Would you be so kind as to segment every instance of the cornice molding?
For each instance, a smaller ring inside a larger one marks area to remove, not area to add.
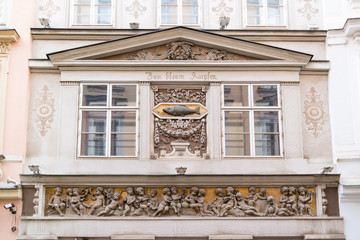
[[[45,175],[21,174],[20,176],[22,185],[33,185],[36,183],[41,183],[49,185],[70,184],[76,183],[80,185],[103,184],[130,186],[144,185],[149,186],[156,186],[181,185],[199,185],[210,186],[229,185],[240,186],[255,185],[259,186],[280,185],[316,185],[323,184],[337,186],[339,182],[340,174],[314,174],[292,175]]]
[[[127,37],[152,32],[160,29],[140,29],[136,30],[122,29],[87,29],[65,28],[32,28],[31,33],[34,40],[74,40],[105,41]],[[255,41],[290,41],[321,42],[325,42],[327,32],[322,30],[313,31],[295,30],[229,30],[207,29],[203,29],[206,31],[232,37]]]

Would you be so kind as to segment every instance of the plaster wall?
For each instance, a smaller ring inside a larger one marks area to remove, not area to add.
[[[121,28],[130,29],[129,23],[134,22],[138,22],[141,29],[148,29],[165,28],[169,26],[159,26],[160,20],[159,14],[161,10],[157,0],[139,1],[126,0],[122,1],[115,1],[114,11],[115,15],[113,18],[113,25],[101,26],[96,26],[102,28]],[[200,11],[200,24],[192,27],[214,29],[219,29],[219,25],[218,21],[220,16],[227,16],[231,18],[227,29],[235,29],[250,28],[245,25],[245,20],[246,10],[244,6],[245,0],[226,0],[208,1],[202,0]],[[323,27],[323,18],[322,1],[313,0],[307,1],[287,1],[287,10],[285,16],[287,24],[286,26],[267,27],[274,29],[308,29],[309,24],[316,24],[321,30]],[[70,0],[37,0],[37,4],[36,19],[41,18],[46,18],[50,19],[50,26],[56,28],[65,28],[69,27],[78,28],[88,28],[92,26],[74,26],[71,22],[71,15]],[[35,27],[41,27],[40,21],[35,20]]]

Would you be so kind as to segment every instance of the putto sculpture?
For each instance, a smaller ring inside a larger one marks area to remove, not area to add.
[[[314,205],[315,193],[304,186],[297,187],[293,186],[274,187],[269,191],[273,193],[276,188],[278,193],[273,196],[267,194],[267,188],[263,187],[258,188],[251,186],[247,189],[243,187],[235,187],[231,186],[214,188],[206,188],[194,186],[188,187],[174,187],[146,188],[142,186],[132,186],[125,189],[121,188],[111,187],[107,188],[100,186],[89,188],[66,188],[66,196],[64,193],[65,188],[59,186],[54,189],[52,194],[46,201],[47,210],[46,215],[75,215],[91,217],[111,217],[146,216],[150,217],[173,216],[232,217],[244,217],[248,216],[255,217],[269,216],[273,217],[310,216],[315,216],[315,210]],[[324,201],[324,196],[320,196],[323,203]],[[86,197],[91,194],[90,200]],[[159,195],[157,189],[161,189]]]

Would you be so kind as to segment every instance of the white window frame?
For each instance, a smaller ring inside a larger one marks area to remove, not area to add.
[[[202,0],[198,0],[198,23],[196,24],[183,24],[182,21],[182,0],[176,0],[177,2],[178,9],[177,16],[177,23],[173,24],[165,24],[161,22],[162,15],[161,6],[161,0],[157,0],[157,8],[158,12],[157,16],[158,26],[161,27],[179,26],[178,25],[184,26],[197,27],[201,27],[202,25],[202,7],[203,5]]]
[[[244,11],[243,17],[244,27],[254,28],[259,27],[279,28],[287,28],[288,26],[288,17],[287,13],[288,9],[288,5],[287,0],[284,0],[283,5],[283,15],[284,21],[282,24],[278,25],[269,25],[268,22],[267,4],[267,0],[264,0],[264,13],[261,17],[264,23],[263,24],[253,25],[248,24],[247,15],[248,17],[247,6],[247,0],[243,0],[243,13]]]
[[[237,84],[233,83],[223,83],[221,86],[221,97],[222,131],[222,155],[226,158],[274,158],[283,158],[283,140],[282,117],[282,111],[280,93],[280,84],[274,83],[241,83]],[[225,135],[225,112],[241,112],[248,111],[249,113],[250,149],[250,155],[226,155]],[[254,116],[255,111],[267,111],[278,112],[279,130],[279,155],[256,155],[255,133]],[[269,85],[273,85],[277,86],[277,92],[278,106],[265,107],[259,106],[255,106],[253,102],[253,86],[258,86],[262,85],[265,86]],[[248,98],[249,106],[240,106],[242,107],[234,106],[225,106],[225,97],[224,88],[225,84],[227,86],[231,85],[238,86],[248,86]]]
[[[78,157],[83,158],[137,158],[139,155],[139,88],[138,84],[134,83],[81,83],[80,86],[79,106],[78,143]],[[111,111],[125,111],[136,112],[136,118],[135,116],[136,123],[135,146],[135,155],[123,155],[117,156],[111,155]],[[105,149],[105,155],[81,155],[81,148],[82,126],[82,111],[102,111],[106,112]],[[107,85],[107,101],[106,106],[83,106],[83,85],[90,86],[88,85],[99,86]],[[136,86],[136,106],[111,106],[112,96],[112,86]]]
[[[74,13],[75,9],[74,4],[75,6],[75,0],[70,0],[70,17],[69,15],[70,22],[70,26],[75,27],[97,26],[102,27],[100,26],[107,27],[114,27],[115,25],[115,6],[116,0],[111,0],[111,23],[109,24],[97,24],[96,21],[98,19],[95,19],[95,1],[97,0],[89,0],[91,1],[90,6],[90,23],[88,24],[78,24],[74,22]]]

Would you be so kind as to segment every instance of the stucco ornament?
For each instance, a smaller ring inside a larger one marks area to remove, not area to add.
[[[63,193],[66,188],[58,186],[55,188],[48,188],[46,192],[54,194],[46,200],[47,214],[52,216],[77,215],[83,217],[115,216],[119,217],[138,216],[158,217],[171,215],[184,216],[222,217],[271,216],[276,217],[285,216],[315,216],[313,202],[315,198],[315,194],[306,187],[302,186],[297,189],[295,186],[291,186],[277,187],[277,191],[282,192],[278,203],[276,197],[266,194],[267,188],[263,187],[258,188],[254,186],[250,186],[247,193],[237,187],[229,186],[224,186],[213,189],[197,186],[177,187],[173,186],[157,187],[150,189],[144,186],[130,186],[126,188],[107,187],[99,186],[88,189],[76,187],[66,189],[66,195]],[[91,193],[91,199],[86,198]],[[299,196],[295,195],[298,189]],[[160,189],[159,195],[157,189]]]
[[[0,52],[1,54],[5,54],[8,53],[11,48],[11,43],[9,42],[0,42]]]
[[[45,85],[41,90],[38,95],[38,96],[35,100],[35,106],[33,110],[34,112],[34,120],[40,132],[41,136],[45,136],[48,130],[51,129],[51,123],[52,123],[54,119],[55,105],[55,101],[53,97],[53,93],[51,92],[50,91],[47,85]]]
[[[46,18],[51,18],[56,12],[60,10],[60,7],[55,5],[56,4],[52,1],[54,0],[44,0],[46,1],[42,1],[42,5],[39,6],[39,10],[46,16],[48,17]]]
[[[233,8],[228,6],[227,5],[226,0],[222,0],[218,1],[219,0],[213,0],[219,3],[218,4],[217,6],[212,8],[212,11],[216,13],[217,16],[221,17],[228,16],[233,12]],[[233,0],[228,0],[231,1]]]
[[[298,13],[302,14],[301,15],[301,16],[306,17],[307,20],[310,21],[312,17],[316,17],[316,13],[317,14],[319,13],[319,9],[313,7],[312,4],[317,2],[317,0],[300,0],[300,2],[305,2],[304,6],[301,8],[297,9]]]
[[[321,125],[324,125],[324,121],[325,113],[324,109],[323,102],[320,95],[315,89],[316,88],[312,87],[311,88],[306,96],[306,100],[304,101],[305,109],[304,114],[305,112],[305,122],[308,126],[308,131],[312,134],[316,139],[322,130],[323,130]]]
[[[131,5],[125,8],[126,11],[131,15],[135,18],[133,19],[138,19],[139,15],[146,11],[147,9],[147,7],[142,5],[141,4],[139,0],[133,0]]]

